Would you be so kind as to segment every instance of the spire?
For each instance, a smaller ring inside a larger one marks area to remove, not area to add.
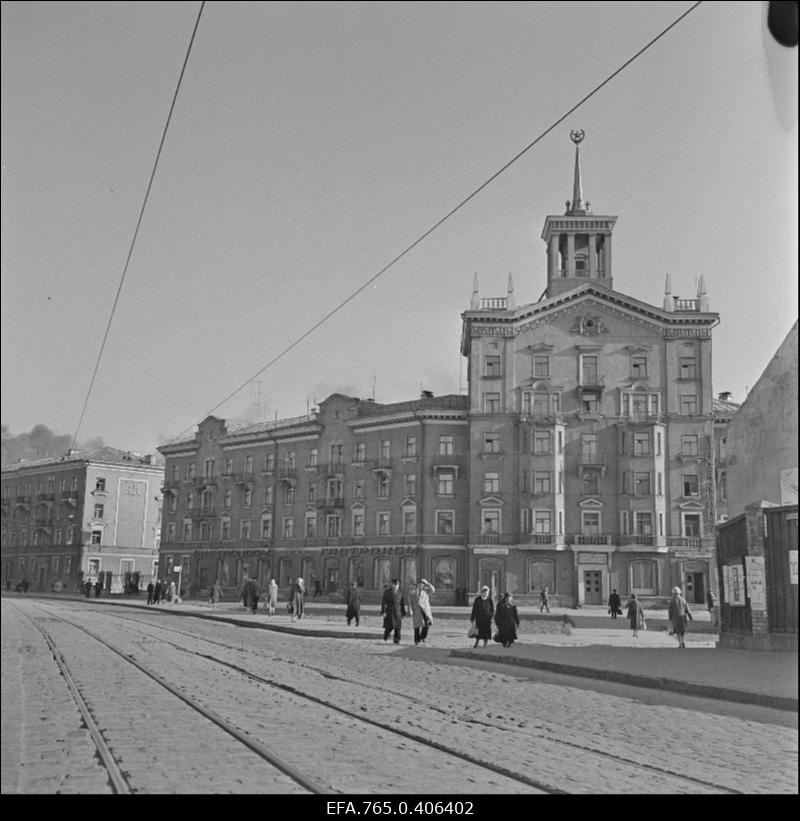
[[[673,308],[673,303],[671,291],[671,276],[668,272],[665,276],[665,283],[663,303],[663,309],[670,312]]]
[[[507,308],[511,309],[515,308],[513,277],[510,272],[508,276],[507,293]]]
[[[478,310],[480,306],[479,296],[478,273],[475,271],[473,279],[473,287],[471,300],[471,304],[470,306],[471,310]]]
[[[583,201],[582,179],[580,162],[579,145],[584,138],[585,134],[583,130],[574,130],[570,132],[570,138],[574,142],[576,147],[574,172],[573,191],[571,207],[568,206],[568,213],[582,213],[586,211]]]

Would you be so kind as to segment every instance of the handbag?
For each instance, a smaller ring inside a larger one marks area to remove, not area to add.
[[[294,613],[293,612],[293,604],[290,602],[288,602],[287,605],[287,612],[290,614]]]
[[[479,634],[477,626],[473,625],[471,625],[469,629],[467,634],[468,638],[477,638]]]

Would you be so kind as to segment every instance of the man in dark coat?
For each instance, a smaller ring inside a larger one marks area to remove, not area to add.
[[[404,597],[400,590],[400,583],[398,579],[393,579],[390,587],[385,590],[383,595],[380,614],[384,616],[383,624],[384,632],[384,641],[388,640],[389,635],[393,632],[393,642],[399,645],[401,636],[402,618],[406,616],[406,609]]]
[[[355,580],[345,594],[345,602],[347,606],[346,613],[347,623],[349,627],[354,618],[357,628],[360,622],[360,592]]]
[[[154,587],[153,604],[157,605],[161,603],[162,589],[162,584],[161,580],[156,580]]]
[[[152,581],[147,585],[147,600],[146,604],[150,606],[153,602],[153,598],[155,587]]]
[[[616,589],[613,589],[609,597],[608,602],[609,613],[610,613],[612,619],[616,620],[618,615],[621,613],[621,599]]]

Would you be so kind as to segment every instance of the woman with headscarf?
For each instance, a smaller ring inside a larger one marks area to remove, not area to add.
[[[496,640],[500,642],[503,647],[510,647],[517,638],[517,629],[520,623],[517,607],[513,601],[511,592],[505,592],[502,599],[499,603],[495,615],[495,622],[498,630]]]
[[[481,589],[480,593],[473,602],[471,614],[471,622],[478,630],[473,647],[477,647],[480,640],[483,640],[485,648],[492,633],[491,625],[494,612],[494,605],[490,594],[490,590],[488,586],[484,585]]]
[[[435,588],[426,579],[422,579],[411,587],[410,598],[414,632],[414,645],[425,645],[429,629],[433,621],[429,595],[435,592]]]
[[[304,609],[305,586],[302,577],[298,577],[292,586],[291,595],[291,602],[293,607],[291,620],[292,622],[303,617]]]
[[[685,648],[684,638],[686,630],[686,620],[692,620],[692,616],[686,600],[682,595],[679,587],[672,588],[672,597],[669,604],[668,617],[671,623],[672,631],[678,640],[679,648]]]

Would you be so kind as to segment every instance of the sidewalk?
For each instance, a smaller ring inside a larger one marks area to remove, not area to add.
[[[450,657],[529,667],[559,673],[792,711],[798,711],[797,653],[763,652],[715,648],[715,635],[706,611],[698,612],[687,636],[687,649],[681,650],[666,632],[666,611],[645,611],[649,629],[632,638],[626,619],[611,620],[604,609],[555,610],[540,616],[536,607],[521,608],[520,640],[510,649],[494,644],[473,649],[466,634],[469,623],[468,607],[436,607],[430,645],[438,650],[448,649]],[[292,623],[284,601],[279,604],[279,613],[270,618],[261,610],[252,616],[237,602],[221,602],[215,610],[206,602],[194,600],[171,606],[147,607],[143,598],[92,598],[90,603],[137,608],[223,621],[243,627],[309,636],[383,641],[382,622],[377,605],[363,606],[360,627],[347,626],[342,605],[308,602],[304,618]],[[408,620],[402,647],[411,644],[411,626]],[[63,595],[27,594],[27,598],[67,598]]]

